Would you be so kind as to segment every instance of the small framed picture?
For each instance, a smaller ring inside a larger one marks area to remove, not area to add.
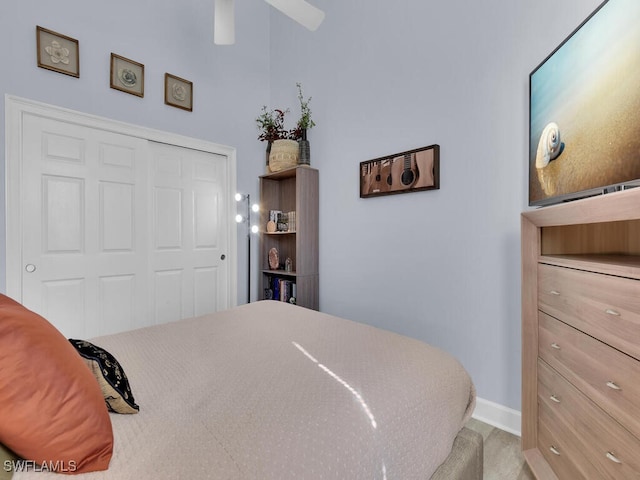
[[[39,67],[57,72],[79,78],[79,44],[78,40],[72,38],[36,25],[37,45],[37,63]]]
[[[165,104],[189,111],[192,111],[193,107],[193,84],[192,82],[168,73],[165,73]]]
[[[111,88],[135,95],[140,97],[144,97],[144,65],[111,52],[110,83]]]

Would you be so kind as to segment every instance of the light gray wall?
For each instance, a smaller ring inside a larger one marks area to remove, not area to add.
[[[279,14],[271,14],[271,79],[273,100],[296,111],[295,82],[302,81],[318,126],[310,132],[312,164],[320,170],[320,306],[324,311],[400,332],[429,342],[455,354],[472,374],[480,397],[520,411],[520,256],[519,213],[527,206],[528,74],[599,4],[599,0],[535,1],[488,0],[481,2],[462,1],[313,0],[328,15],[319,30],[311,35]],[[435,143],[441,146],[441,190],[366,199],[359,199],[358,162]]]
[[[526,175],[529,72],[599,4],[599,0],[510,0],[462,1],[313,0],[328,16],[316,33],[309,33],[259,0],[237,0],[237,44],[231,48],[212,45],[213,0],[154,1],[18,0],[0,2],[0,94],[11,94],[119,120],[234,146],[238,148],[238,190],[257,196],[257,176],[263,173],[264,145],[257,141],[254,120],[263,104],[297,109],[295,82],[302,81],[318,126],[310,132],[313,164],[321,175],[321,236],[320,240],[321,310],[420,338],[455,354],[472,374],[481,397],[520,411],[520,313],[519,214],[527,205]],[[441,146],[441,190],[361,200],[358,196],[358,165],[360,161],[435,143]],[[38,24],[81,40],[81,79],[77,79],[36,68],[34,25]],[[145,98],[141,99],[108,88],[110,51],[146,64]],[[162,76],[167,71],[194,81],[195,107],[193,114],[163,105]],[[243,230],[239,230],[238,299],[245,300],[246,270]],[[4,186],[0,196],[0,290],[4,292]],[[4,147],[4,117],[0,115],[0,138]],[[4,176],[4,148],[1,149],[0,170]]]

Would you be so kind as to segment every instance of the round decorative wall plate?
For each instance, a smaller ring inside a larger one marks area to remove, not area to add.
[[[270,249],[268,255],[268,259],[269,265],[271,269],[278,269],[279,265],[279,256],[278,251],[275,247]]]

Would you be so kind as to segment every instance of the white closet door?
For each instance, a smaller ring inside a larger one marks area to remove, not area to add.
[[[49,319],[66,337],[87,338],[212,312],[230,307],[229,234],[232,225],[229,216],[229,164],[227,156],[158,143],[128,135],[26,113],[22,122],[20,194],[22,272],[21,303]]]
[[[147,141],[135,138],[27,114],[24,118],[21,198],[23,213],[23,304],[46,317],[67,336],[83,338],[142,326],[148,303],[146,257],[140,253],[145,251],[147,241],[146,188]]]
[[[203,314],[227,308],[228,288],[227,231],[229,227],[225,215],[230,194],[226,189],[227,167],[226,157],[219,155],[158,143],[151,142],[152,196],[150,200],[153,226],[150,254],[152,307],[155,323],[159,323]]]

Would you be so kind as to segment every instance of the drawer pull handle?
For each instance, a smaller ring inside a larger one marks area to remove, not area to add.
[[[550,293],[552,295],[559,296],[560,294],[560,292],[556,290],[550,290],[549,294]]]
[[[606,385],[610,388],[614,390],[621,390],[621,387],[617,385],[617,384],[612,381],[608,381],[607,383],[606,381]]]
[[[560,350],[561,348],[558,344],[554,342],[554,343],[551,344],[551,346],[553,349]]]
[[[554,454],[560,456],[560,453],[555,446],[551,445],[549,448],[550,451]]]
[[[551,395],[550,398],[553,402],[557,403],[561,403],[560,399],[558,399],[558,397],[554,394],[555,395]]]
[[[619,464],[623,463],[611,452],[607,452],[606,455],[607,458],[615,463]]]
[[[621,316],[621,314],[615,310],[609,308],[605,310],[605,313],[609,315],[616,316]]]

